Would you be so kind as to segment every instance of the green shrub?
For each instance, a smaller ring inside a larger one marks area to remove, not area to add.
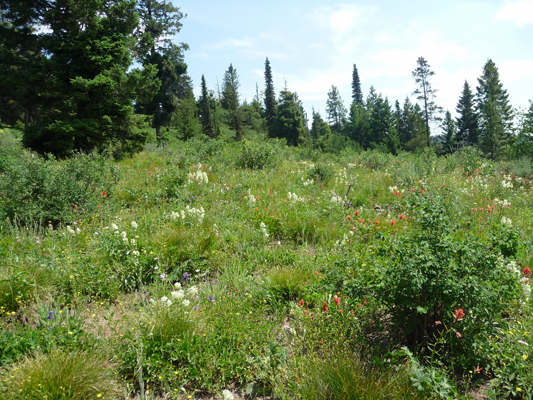
[[[322,183],[326,184],[335,176],[335,172],[332,167],[324,164],[318,164],[308,171],[307,175],[307,179],[311,179],[320,181]]]
[[[248,168],[259,169],[276,167],[280,163],[279,154],[280,151],[279,146],[279,142],[271,140],[257,143],[243,140],[241,148],[239,151],[236,161],[236,165],[241,168]]]
[[[117,385],[112,378],[111,370],[103,357],[92,353],[76,352],[66,352],[56,349],[47,354],[38,354],[34,357],[27,357],[19,363],[10,366],[0,372],[0,399],[21,400],[41,400],[45,399],[64,400],[84,400],[107,399],[114,395],[118,394]]]
[[[9,165],[7,171],[0,176],[0,220],[7,218],[20,222],[23,226],[36,221],[46,226],[49,222],[54,225],[71,223],[79,219],[83,216],[95,213],[112,191],[112,182],[113,170],[103,157],[93,154],[88,155],[79,154],[65,161],[57,161],[36,156],[32,158],[20,158],[18,163]]]

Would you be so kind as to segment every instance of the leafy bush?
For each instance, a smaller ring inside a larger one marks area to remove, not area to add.
[[[246,168],[261,169],[271,167],[275,167],[280,163],[279,154],[279,142],[272,140],[258,143],[244,140],[241,148],[237,156],[236,165],[241,168]]]
[[[320,181],[322,183],[327,184],[335,175],[335,171],[330,166],[323,164],[318,164],[308,171],[307,175],[307,179],[311,179]]]
[[[103,157],[93,154],[79,154],[63,162],[39,157],[21,158],[17,164],[10,164],[4,174],[0,175],[0,219],[8,218],[12,220],[16,220],[25,225],[35,222],[57,225],[61,223],[71,223],[82,216],[94,213],[107,197],[112,189],[112,182],[113,170]]]

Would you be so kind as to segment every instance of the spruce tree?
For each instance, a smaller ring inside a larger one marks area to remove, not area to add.
[[[158,69],[156,77],[160,84],[158,92],[148,101],[136,101],[136,112],[152,116],[152,125],[156,130],[158,139],[161,135],[161,128],[168,125],[173,114],[176,110],[176,103],[173,99],[176,95],[176,83],[181,75],[186,73],[187,67],[183,60],[183,51],[189,48],[186,44],[176,45],[169,37],[178,33],[182,26],[181,19],[185,17],[178,7],[174,7],[171,2],[164,0],[137,0],[137,12],[140,18],[140,22],[136,33],[137,39],[136,50],[137,58],[144,66],[153,65]]]
[[[272,73],[270,63],[267,57],[266,59],[265,64],[265,91],[264,96],[265,112],[265,116],[267,123],[268,130],[270,131],[274,122],[276,118],[277,110],[276,111],[277,105],[275,95]]]
[[[295,92],[291,92],[285,87],[280,93],[279,98],[277,115],[272,128],[274,137],[283,138],[287,139],[287,144],[291,146],[296,146],[303,138],[306,132],[304,125],[305,121],[302,112],[302,106],[297,94]]]
[[[210,137],[214,137],[214,133],[213,124],[211,116],[211,108],[210,108],[208,92],[204,75],[202,75],[201,82],[201,95],[198,109],[199,113],[199,117],[201,122],[204,134]]]
[[[444,153],[448,154],[449,153],[453,153],[457,142],[456,140],[457,128],[455,121],[453,119],[449,110],[447,110],[441,127],[443,140]]]
[[[476,100],[476,107],[479,124],[480,145],[483,151],[493,159],[500,158],[508,153],[513,140],[512,131],[512,122],[513,116],[507,93],[499,79],[499,72],[493,61],[489,59],[485,64],[482,75],[478,80],[479,86],[477,87]]]
[[[461,146],[473,146],[478,144],[478,125],[477,116],[474,107],[474,96],[467,81],[465,80],[461,96],[456,107],[456,111],[459,115],[456,120],[457,122],[457,128],[456,143]]]
[[[429,126],[430,122],[439,120],[438,113],[441,112],[441,108],[437,106],[434,100],[436,96],[437,90],[432,88],[430,81],[430,78],[436,74],[430,70],[430,66],[426,60],[422,57],[417,58],[417,67],[412,71],[412,75],[415,79],[415,82],[419,85],[419,89],[416,89],[413,94],[417,95],[417,100],[422,101],[423,105],[424,115],[426,127],[427,143],[428,148],[431,144],[430,139],[430,128]]]
[[[328,117],[328,121],[330,125],[333,132],[340,133],[346,121],[346,117],[347,111],[341,98],[337,87],[333,85],[328,93],[328,99],[326,105],[326,110]]]
[[[364,103],[363,102],[363,96],[361,88],[360,80],[356,64],[353,64],[352,81],[352,97],[353,103],[360,104]]]
[[[240,140],[242,135],[241,128],[241,116],[239,112],[239,108],[240,102],[239,98],[240,96],[238,91],[240,87],[239,79],[235,68],[231,64],[225,73],[222,84],[222,98],[221,100],[222,108],[229,111],[229,125],[236,133],[237,140]]]

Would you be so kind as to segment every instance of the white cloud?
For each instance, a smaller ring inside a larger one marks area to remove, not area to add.
[[[253,41],[251,39],[247,38],[241,39],[236,39],[233,38],[211,45],[208,47],[215,48],[237,47],[250,47],[254,45]]]
[[[522,27],[527,24],[533,24],[533,1],[529,0],[523,0],[506,4],[495,16],[495,19],[499,21],[515,21],[518,27]]]
[[[517,80],[521,80],[526,78],[533,77],[533,60],[511,60],[503,62],[497,66],[500,74],[501,81],[504,83],[509,83]]]

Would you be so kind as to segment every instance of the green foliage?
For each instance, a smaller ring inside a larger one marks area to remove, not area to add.
[[[118,394],[117,385],[106,365],[106,360],[100,355],[84,352],[68,352],[60,350],[54,350],[47,354],[38,354],[34,357],[28,357],[0,372],[0,396],[5,399],[22,400],[38,400],[47,399],[68,400],[72,399],[89,400],[100,398],[106,398]]]
[[[241,148],[237,156],[236,165],[241,168],[251,168],[255,169],[274,168],[280,164],[280,149],[281,141],[250,142],[246,140],[242,142]]]
[[[82,216],[94,214],[104,203],[113,190],[113,170],[103,157],[93,153],[88,155],[79,154],[66,161],[58,161],[48,160],[37,156],[21,158],[17,164],[9,164],[4,174],[0,175],[0,219],[9,218],[25,225],[35,222],[45,225],[50,223],[55,226],[61,223],[72,223]]]
[[[308,171],[307,176],[308,179],[319,181],[322,183],[327,184],[335,175],[335,171],[331,167],[326,164],[318,164]]]

